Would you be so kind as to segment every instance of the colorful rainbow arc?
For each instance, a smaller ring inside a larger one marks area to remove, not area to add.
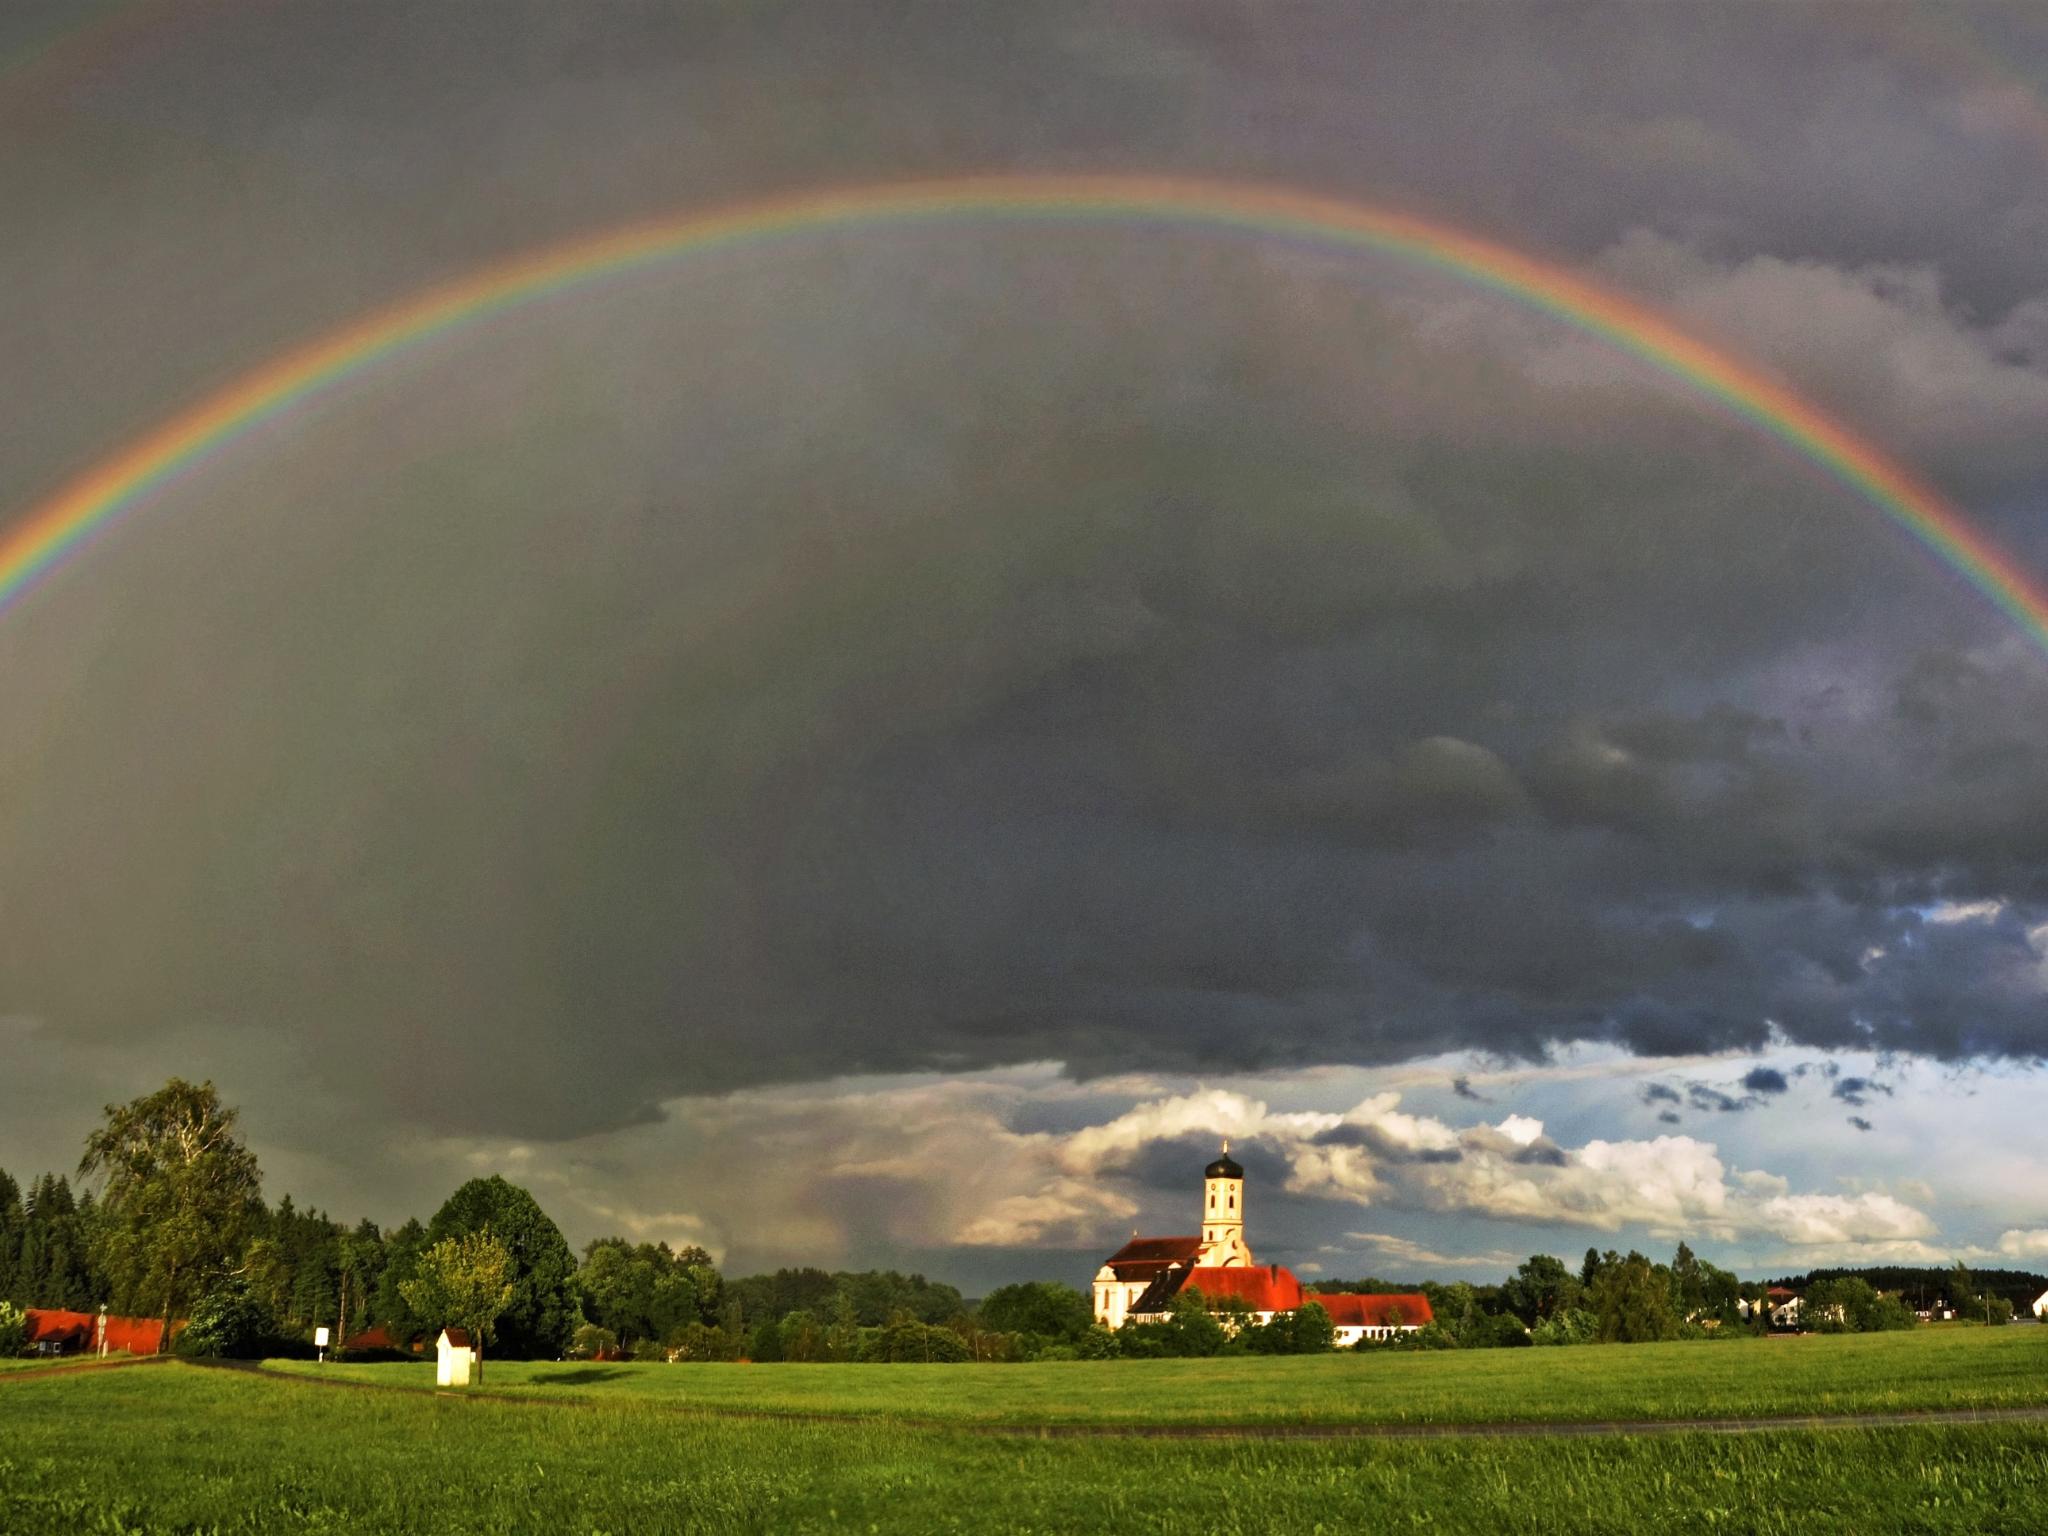
[[[0,610],[14,601],[87,539],[214,450],[394,352],[521,304],[674,258],[738,244],[842,228],[979,220],[1163,222],[1386,253],[1473,282],[1594,334],[1686,383],[1801,454],[1898,523],[1990,598],[2048,652],[2048,596],[1931,487],[1781,382],[1686,333],[1659,314],[1550,264],[1437,223],[1363,204],[1268,187],[1176,178],[1084,175],[993,175],[805,192],[623,228],[491,265],[370,315],[270,361],[176,415],[80,475],[17,521],[0,540]]]

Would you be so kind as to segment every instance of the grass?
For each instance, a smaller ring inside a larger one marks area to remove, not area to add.
[[[73,1355],[42,1357],[34,1356],[0,1356],[0,1373],[28,1369],[80,1368],[130,1362],[134,1357],[125,1352],[113,1353],[104,1361],[93,1355]]]
[[[1709,1418],[2048,1405],[2048,1329],[1946,1329],[1901,1333],[1588,1348],[997,1366],[863,1366],[486,1363],[488,1390],[546,1398],[641,1399],[687,1407],[972,1423],[1459,1423]],[[354,1366],[275,1362],[274,1369],[431,1390],[434,1370],[430,1363]]]
[[[1419,1529],[1508,1533],[1734,1531],[2036,1532],[2048,1525],[2048,1426],[1531,1441],[1342,1442],[1014,1440],[880,1422],[784,1424],[669,1411],[631,1391],[579,1405],[329,1389],[297,1380],[170,1365],[160,1369],[70,1373],[0,1386],[0,1528],[20,1536],[59,1532],[484,1531],[638,1532],[993,1531],[1243,1532]],[[1623,1376],[1630,1351],[1600,1351]],[[1235,1361],[1249,1381],[1271,1362]]]

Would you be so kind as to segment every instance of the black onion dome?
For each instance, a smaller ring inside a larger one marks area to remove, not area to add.
[[[1227,1179],[1242,1180],[1244,1176],[1244,1169],[1230,1157],[1226,1152],[1209,1164],[1205,1170],[1205,1179]]]

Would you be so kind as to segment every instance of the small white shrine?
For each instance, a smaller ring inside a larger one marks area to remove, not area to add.
[[[437,1387],[466,1387],[469,1383],[475,1356],[474,1347],[466,1330],[456,1327],[447,1327],[442,1330],[437,1339]]]

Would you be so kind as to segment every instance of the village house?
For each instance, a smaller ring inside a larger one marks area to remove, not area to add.
[[[1224,1141],[1221,1155],[1204,1169],[1201,1231],[1197,1236],[1134,1237],[1106,1260],[1095,1276],[1093,1289],[1095,1321],[1110,1329],[1166,1318],[1175,1296],[1195,1290],[1210,1301],[1229,1299],[1246,1303],[1254,1321],[1262,1324],[1314,1300],[1330,1314],[1339,1347],[1415,1331],[1434,1319],[1427,1298],[1420,1294],[1361,1296],[1308,1291],[1284,1265],[1258,1265],[1245,1236],[1245,1175]]]
[[[2048,1290],[2044,1292],[2032,1302],[2030,1310],[2033,1316],[2038,1319],[2048,1318]]]

